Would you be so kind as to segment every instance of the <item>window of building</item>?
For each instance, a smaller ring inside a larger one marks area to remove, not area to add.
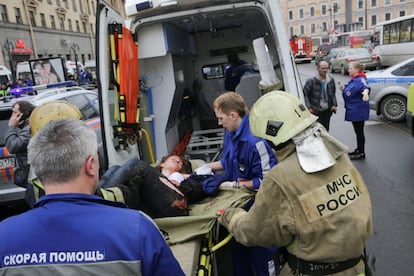
[[[371,7],[376,7],[377,5],[377,1],[375,0],[371,0]]]
[[[304,17],[304,10],[305,9],[301,8],[299,10],[299,18],[303,19]]]
[[[91,15],[91,12],[89,0],[86,0],[87,10],[88,10],[88,14]]]
[[[363,23],[364,22],[364,18],[362,17],[358,17],[358,22]]]
[[[358,9],[363,9],[364,8],[364,4],[363,0],[358,0]]]
[[[303,35],[305,34],[305,28],[302,24],[300,27],[300,34]]]
[[[384,5],[390,5],[391,4],[391,0],[384,0]]]
[[[292,26],[289,28],[289,32],[291,37],[294,36],[294,28]]]
[[[327,23],[326,22],[322,22],[322,31],[325,31],[323,32],[327,31]]]
[[[310,16],[313,17],[315,16],[315,7],[311,6],[313,7],[310,7]]]
[[[43,28],[46,28],[46,23],[45,14],[44,13],[40,13],[41,25]]]
[[[84,33],[88,33],[87,30],[87,26],[86,22],[82,22],[83,31]]]
[[[33,10],[29,10],[29,19],[32,26],[35,27],[37,26],[36,23],[34,12]]]
[[[293,20],[293,11],[291,10],[288,11],[288,16],[289,20]]]
[[[63,17],[59,17],[59,22],[60,28],[61,30],[65,30],[64,19]]]
[[[375,26],[377,23],[377,16],[376,15],[372,15],[371,18],[371,26]]]
[[[78,11],[77,10],[76,0],[72,0],[72,4],[73,8],[74,11]]]
[[[78,32],[80,32],[80,28],[79,21],[77,20],[75,20],[76,30]]]
[[[56,26],[55,19],[53,15],[50,15],[51,28],[54,29],[56,29]]]
[[[313,22],[311,25],[311,33],[315,33],[316,31],[316,26]]]
[[[386,21],[391,19],[391,13],[386,13],[384,18]]]
[[[400,2],[406,2],[406,0],[400,0]]]
[[[13,7],[15,8],[14,9],[16,21],[17,24],[23,24],[21,13],[20,8]]]
[[[72,23],[71,19],[68,19],[68,27],[69,31],[73,31],[72,24]]]
[[[9,22],[6,6],[5,5],[1,5],[0,3],[0,10],[1,16],[0,20],[3,22]]]
[[[322,15],[326,15],[327,11],[327,9],[326,5],[322,5],[321,7],[322,13],[321,11]]]
[[[79,0],[79,5],[81,14],[82,13],[84,13],[83,5],[82,4],[82,0]]]
[[[402,17],[400,16],[405,16],[406,14],[405,10],[403,10],[399,12],[399,16]]]

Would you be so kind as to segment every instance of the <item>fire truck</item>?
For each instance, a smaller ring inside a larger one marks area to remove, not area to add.
[[[312,60],[313,55],[312,50],[312,39],[309,37],[292,37],[290,40],[290,44],[291,50],[294,56],[295,62],[297,63],[301,62],[305,62],[310,63]]]

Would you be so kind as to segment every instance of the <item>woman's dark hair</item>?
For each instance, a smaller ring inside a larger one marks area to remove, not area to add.
[[[180,160],[181,159],[183,166],[182,164],[182,168],[180,172],[180,173],[189,174],[193,173],[192,172],[192,168],[191,163],[189,160],[182,156],[179,156]],[[168,158],[173,155],[177,155],[175,154],[170,154],[170,155],[162,157],[160,164],[165,162],[167,158]],[[161,172],[161,166],[157,166],[157,167]]]

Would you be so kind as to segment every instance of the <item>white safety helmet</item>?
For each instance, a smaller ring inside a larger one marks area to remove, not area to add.
[[[251,108],[249,119],[252,134],[270,141],[276,146],[289,140],[301,132],[314,123],[317,119],[317,117],[311,114],[304,104],[296,97],[284,91],[273,91],[265,94],[259,98]]]

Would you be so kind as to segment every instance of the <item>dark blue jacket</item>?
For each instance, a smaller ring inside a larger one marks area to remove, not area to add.
[[[240,82],[241,77],[246,73],[253,73],[255,72],[251,64],[248,63],[244,61],[240,61],[236,64],[230,65],[230,66],[226,68],[225,77],[225,90],[228,91],[235,91],[235,90],[237,86]]]
[[[249,117],[247,114],[243,119],[237,131],[233,133],[228,131],[225,132],[224,141],[224,145],[221,162],[227,178],[233,181],[240,180],[253,180],[254,189],[258,189],[262,181],[263,177],[271,168],[277,164],[277,160],[272,149],[265,140],[254,136],[251,133],[249,123]]]
[[[355,77],[350,80],[349,83],[344,86],[342,93],[344,100],[346,112],[345,115],[345,120],[348,121],[358,122],[359,121],[365,121],[369,119],[369,101],[362,101],[362,93],[366,88],[370,90],[370,88],[368,85],[366,77],[362,74]]]
[[[106,201],[96,195],[76,194],[55,194],[44,196],[35,204],[35,208],[23,214],[6,219],[0,223],[0,274],[9,272],[15,275],[96,275],[185,275],[156,225],[143,213],[135,210],[127,209],[125,205],[121,203]]]

